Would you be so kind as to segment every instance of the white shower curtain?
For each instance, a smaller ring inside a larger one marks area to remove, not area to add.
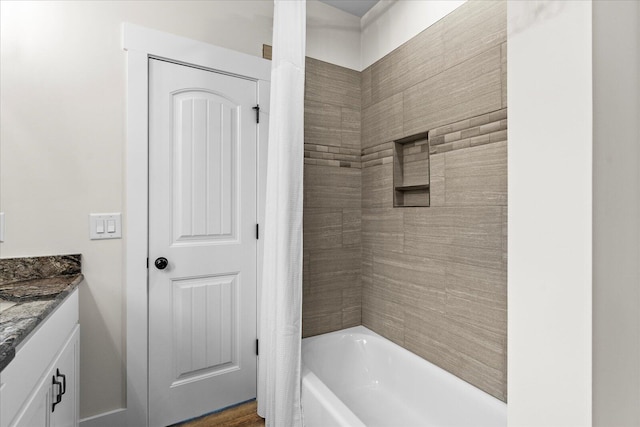
[[[302,275],[302,255],[304,88],[306,23],[306,0],[275,0],[274,9],[271,91],[265,220],[264,263],[261,297],[259,374],[258,383],[258,413],[265,418],[267,427],[297,427],[303,425],[300,396]]]

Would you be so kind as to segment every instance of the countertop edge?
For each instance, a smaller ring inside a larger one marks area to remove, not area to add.
[[[25,320],[25,324],[18,328],[18,331],[9,339],[0,343],[0,373],[15,357],[17,347],[27,339],[31,333],[35,331],[41,323],[47,319],[50,314],[54,312],[69,295],[78,288],[79,284],[84,280],[84,275],[81,273],[74,276],[66,287],[53,298],[49,300],[49,303],[37,313],[37,315]],[[28,302],[23,303],[28,305]]]

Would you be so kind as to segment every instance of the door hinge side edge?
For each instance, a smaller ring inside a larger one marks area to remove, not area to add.
[[[252,107],[252,109],[256,111],[256,123],[259,124],[260,120],[260,107],[258,103],[255,107]]]
[[[256,339],[256,356],[260,355],[259,354],[259,339]]]
[[[256,227],[256,239],[259,239],[259,225],[257,222]]]

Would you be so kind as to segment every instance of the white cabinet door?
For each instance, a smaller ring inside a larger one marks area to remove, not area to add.
[[[52,383],[50,408],[51,412],[49,425],[52,427],[74,427],[78,425],[78,375],[77,375],[79,363],[79,326],[76,326],[75,330],[67,342],[58,359],[48,376]],[[53,383],[54,378],[57,383]]]
[[[52,367],[40,382],[35,392],[28,403],[23,407],[22,411],[11,426],[20,427],[78,427],[78,384],[79,326],[76,326],[73,333],[69,337]]]
[[[31,400],[26,406],[24,410],[18,417],[14,425],[16,427],[46,427],[48,424],[50,403],[50,379],[45,378],[36,392],[32,396]]]
[[[78,322],[78,291],[74,290],[65,300],[22,344],[14,359],[0,372],[0,381],[2,385],[2,395],[0,399],[0,427],[11,427],[15,426],[36,427],[53,425],[60,426],[78,426],[79,327]],[[52,413],[52,405],[58,396],[62,399]]]

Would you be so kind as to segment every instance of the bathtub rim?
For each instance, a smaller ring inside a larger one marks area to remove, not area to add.
[[[370,336],[384,341],[389,345],[402,353],[411,360],[421,363],[427,363],[439,375],[447,377],[464,389],[467,389],[474,393],[478,393],[478,398],[488,405],[496,408],[501,414],[505,420],[506,426],[507,412],[507,402],[503,401],[452,373],[441,367],[375,332],[363,325],[356,326],[309,337],[303,338],[301,348],[304,353],[304,347],[318,340],[332,335],[339,336],[343,336],[355,334],[360,334]],[[304,363],[303,359],[302,367],[303,371],[306,369],[322,382],[322,379],[316,376]],[[333,394],[330,388],[323,383],[328,390]]]

